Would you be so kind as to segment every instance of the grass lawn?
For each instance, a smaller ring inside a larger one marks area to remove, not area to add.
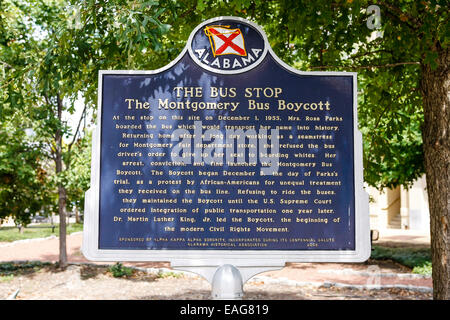
[[[35,238],[41,238],[48,237],[52,235],[59,236],[59,225],[57,225],[52,234],[51,224],[42,224],[37,224],[31,225],[23,229],[23,233],[19,232],[18,228],[14,227],[0,227],[0,242],[10,242],[18,240],[28,239]],[[67,234],[84,230],[83,229],[83,224],[70,223],[72,224],[67,225]]]
[[[432,271],[431,258],[431,248],[410,248],[404,247],[398,248],[394,248],[378,246],[374,245],[372,251],[371,258],[377,260],[391,260],[399,263],[407,267],[411,268],[413,273],[421,274],[426,275],[431,275]]]

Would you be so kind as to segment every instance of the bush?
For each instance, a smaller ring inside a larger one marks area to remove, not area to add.
[[[431,250],[428,248],[392,248],[377,246],[373,246],[371,258],[377,260],[392,260],[412,269],[412,272],[420,274],[431,275]]]
[[[122,264],[118,262],[119,263],[114,264],[113,266],[109,267],[109,271],[111,272],[114,277],[127,277],[132,275],[133,273],[133,269],[128,267],[123,266]]]
[[[431,262],[426,262],[425,264],[421,266],[417,266],[413,268],[412,272],[417,274],[428,275],[432,275],[432,266]]]

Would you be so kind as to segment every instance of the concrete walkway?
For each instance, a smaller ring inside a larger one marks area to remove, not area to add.
[[[379,229],[379,239],[372,244],[393,247],[430,247],[430,233],[422,231],[421,232],[410,230],[386,229]]]
[[[289,263],[282,270],[266,272],[258,275],[253,280],[258,281],[262,280],[267,282],[274,281],[297,285],[338,286],[347,286],[355,288],[371,288],[375,289],[390,288],[408,288],[421,291],[431,291],[432,285],[431,277],[412,274],[410,270],[395,263],[370,260],[363,264],[340,263]],[[43,261],[54,262],[58,261],[59,245],[57,236],[43,239],[32,239],[0,244],[0,262],[17,261]],[[380,230],[380,239],[373,243],[377,245],[400,246],[419,246],[424,247],[429,246],[429,236],[401,230]],[[67,236],[67,250],[69,263],[97,263],[88,260],[83,256],[80,250],[82,242],[82,233],[80,232]],[[166,262],[146,263],[125,263],[125,265],[143,268],[165,268],[170,269],[170,264]],[[105,264],[104,261],[96,264]]]

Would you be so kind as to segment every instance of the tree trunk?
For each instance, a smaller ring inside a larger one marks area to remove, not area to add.
[[[438,66],[434,71],[428,64],[422,64],[422,73],[421,86],[424,105],[424,126],[422,131],[425,159],[425,165],[430,214],[431,247],[432,259],[433,299],[450,299],[450,231],[449,227],[450,219],[450,103],[449,95],[450,89],[450,78],[449,74],[450,58],[449,49],[435,49],[439,53]]]
[[[59,239],[59,266],[63,269],[67,267],[67,261],[66,238],[66,215],[67,217],[66,210],[66,191],[64,187],[60,184],[58,187],[58,197],[59,195],[58,203],[60,220]]]
[[[60,223],[59,236],[59,264],[60,268],[65,269],[67,265],[66,232],[66,191],[61,181],[58,181],[58,210]],[[63,171],[62,148],[62,133],[60,128],[58,128],[55,135],[56,149],[55,159],[56,173],[58,175]],[[62,102],[58,94],[57,98],[58,116],[59,123],[62,123]]]
[[[76,224],[79,224],[80,223],[80,219],[78,207],[75,206],[74,211],[75,209],[75,218]]]

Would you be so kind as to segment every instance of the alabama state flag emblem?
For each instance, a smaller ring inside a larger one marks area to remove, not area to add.
[[[214,57],[222,55],[230,55],[228,54],[243,56],[247,55],[245,47],[244,38],[242,33],[239,28],[230,28],[230,26],[219,25],[215,26],[208,26],[204,28],[204,32],[208,37],[211,44],[212,54],[213,52]]]

